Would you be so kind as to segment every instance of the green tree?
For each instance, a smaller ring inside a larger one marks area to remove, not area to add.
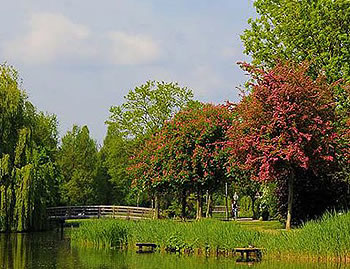
[[[74,125],[71,131],[68,131],[66,135],[62,138],[62,144],[59,153],[58,161],[62,174],[61,195],[62,203],[70,205],[82,205],[91,204],[96,202],[96,185],[98,157],[98,152],[96,142],[91,137],[87,126],[79,127]]]
[[[115,201],[114,186],[110,180],[110,177],[108,173],[108,168],[106,165],[106,156],[105,151],[101,148],[97,155],[97,165],[96,177],[94,181],[94,187],[93,187],[95,194],[95,203],[101,205],[109,205],[114,203]]]
[[[0,231],[15,231],[38,230],[43,228],[46,222],[46,207],[55,203],[57,195],[58,174],[55,162],[57,147],[57,121],[55,115],[46,115],[42,112],[38,112],[32,104],[28,101],[25,93],[20,87],[18,74],[15,69],[6,65],[0,65]]]
[[[118,205],[129,204],[131,203],[130,198],[130,186],[131,182],[127,172],[126,168],[129,162],[129,158],[131,153],[133,149],[133,141],[129,139],[123,137],[118,130],[115,130],[114,126],[109,126],[107,134],[105,139],[104,144],[100,151],[101,156],[103,156],[102,164],[101,165],[105,167],[105,175],[108,179],[109,183],[108,184],[112,186],[112,196],[111,202]]]
[[[250,29],[247,29],[241,37],[245,48],[244,52],[252,57],[254,64],[267,66],[270,68],[274,67],[279,60],[285,60],[297,62],[309,61],[311,64],[309,71],[314,79],[319,73],[324,71],[329,81],[335,81],[339,79],[350,80],[350,2],[345,0],[257,0],[253,3],[259,16],[254,20],[249,18]],[[343,114],[343,119],[349,118],[350,104],[350,94],[346,89],[338,87],[336,91],[337,110]]]
[[[175,113],[185,106],[192,99],[193,95],[192,91],[184,87],[181,88],[177,83],[173,82],[167,83],[163,82],[147,81],[146,83],[129,92],[125,97],[125,102],[119,106],[112,106],[110,109],[111,116],[107,122],[108,125],[115,125],[116,129],[124,136],[135,138],[139,138],[154,131],[162,126],[166,120],[170,119]]]
[[[232,180],[233,189],[238,195],[240,197],[246,196],[250,198],[252,203],[252,207],[253,219],[257,219],[258,215],[258,213],[255,208],[256,208],[256,201],[258,198],[257,194],[258,194],[261,187],[261,183],[253,180],[251,178],[250,173],[245,171],[241,169],[229,169],[229,175],[231,176]],[[233,198],[233,193],[231,193],[231,197]]]
[[[298,62],[307,60],[311,61],[316,71],[315,76],[320,70],[325,69],[326,73],[334,80],[350,76],[350,37],[349,33],[350,25],[350,2],[346,0],[315,0],[311,1],[307,0],[258,0],[253,3],[259,15],[255,20],[251,19],[248,21],[252,29],[247,29],[241,37],[244,43],[245,48],[245,52],[253,57],[253,63],[267,65],[272,68],[278,59],[284,59]]]
[[[195,105],[197,103],[192,100],[193,92],[185,87],[181,87],[175,82],[166,83],[166,82],[147,81],[146,83],[133,89],[124,97],[125,101],[122,105],[110,107],[110,117],[106,122],[108,125],[108,130],[102,150],[105,157],[105,166],[110,177],[110,181],[113,185],[115,199],[115,203],[124,203],[129,204],[135,202],[130,191],[131,180],[126,170],[133,152],[141,147],[145,138],[163,126],[163,124],[182,108],[189,104]],[[136,204],[143,203],[141,193],[137,193]]]

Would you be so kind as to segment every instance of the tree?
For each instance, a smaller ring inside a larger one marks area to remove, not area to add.
[[[169,121],[165,123],[161,130],[150,137],[146,142],[144,146],[133,158],[133,164],[128,168],[133,180],[134,187],[156,193],[168,193],[172,190],[178,193],[181,198],[181,204],[183,205],[182,214],[184,215],[185,204],[187,195],[192,192],[196,193],[197,197],[197,218],[201,218],[202,214],[202,196],[207,189],[211,193],[222,186],[225,181],[226,166],[225,168],[226,157],[222,148],[224,144],[226,136],[226,131],[230,124],[230,111],[224,106],[216,106],[207,104],[192,108],[188,108],[180,111]]]
[[[128,175],[126,168],[130,161],[129,159],[131,155],[134,148],[134,141],[130,139],[123,137],[119,130],[116,130],[114,124],[108,127],[107,133],[102,149],[101,147],[100,153],[103,157],[102,166],[106,167],[106,171],[108,178],[109,184],[111,185],[112,191],[112,202],[120,205],[131,203],[130,198],[130,191],[131,181]]]
[[[254,172],[253,179],[260,181],[266,181],[283,180],[288,183],[288,209],[286,226],[288,230],[291,224],[293,201],[293,189],[295,185],[300,183],[298,176],[299,171],[307,170],[317,177],[318,173],[327,171],[337,159],[338,137],[334,123],[337,119],[333,99],[333,91],[336,86],[335,84],[328,84],[324,76],[320,76],[314,81],[307,74],[309,66],[305,63],[298,65],[290,63],[283,64],[281,63],[269,71],[265,71],[246,64],[242,65],[252,75],[255,80],[252,84],[252,92],[241,101],[235,109],[241,124],[233,125],[230,131],[232,154],[232,165]]]
[[[193,98],[193,92],[185,87],[181,88],[174,82],[167,83],[163,82],[147,81],[146,83],[129,92],[125,97],[125,102],[119,106],[112,106],[110,109],[111,116],[107,122],[108,125],[115,125],[115,127],[123,136],[131,138],[141,137],[144,135],[149,134],[161,127],[165,121],[169,119],[178,111],[185,106]]]
[[[47,218],[46,213],[46,207],[56,203],[58,179],[58,171],[55,161],[57,149],[57,121],[55,115],[47,115],[41,112],[37,112],[36,108],[28,101],[25,93],[20,87],[19,79],[17,71],[13,68],[4,64],[0,66],[0,231],[17,231],[40,230],[45,226]]]
[[[110,180],[114,187],[115,201],[119,203],[131,203],[130,187],[131,181],[126,170],[129,160],[133,152],[143,145],[145,138],[158,130],[163,126],[164,122],[168,120],[178,111],[189,103],[196,103],[191,100],[193,96],[192,91],[184,87],[180,87],[177,83],[173,82],[167,83],[163,82],[147,81],[146,83],[132,90],[124,97],[125,101],[122,105],[110,107],[110,117],[106,122],[108,125],[108,132],[102,150],[105,155],[105,164]],[[140,204],[139,203],[140,193],[138,193],[136,204]]]
[[[62,139],[62,144],[59,153],[58,163],[60,167],[62,175],[61,194],[62,203],[69,205],[85,205],[95,203],[97,194],[95,189],[96,183],[96,178],[98,158],[98,152],[96,143],[90,136],[89,131],[87,126],[79,127],[74,125],[71,131],[68,131]]]
[[[241,37],[244,44],[246,54],[252,56],[253,64],[262,65],[271,68],[275,66],[278,60],[285,60],[297,62],[309,61],[311,64],[309,71],[313,78],[317,77],[319,73],[325,71],[328,81],[333,82],[341,79],[350,80],[350,2],[346,0],[319,0],[315,1],[303,0],[258,0],[254,2],[259,17],[254,20],[250,19],[249,22],[251,28],[246,30]],[[350,93],[343,88],[334,88],[337,92],[335,99],[337,102],[337,110],[341,113],[345,113],[342,118],[349,118],[350,104]]]
[[[307,1],[309,0],[258,0],[254,2],[259,17],[254,20],[250,19],[249,22],[251,29],[247,29],[241,37],[244,43],[246,53],[252,56],[254,64],[262,64],[272,67],[276,64],[276,60],[283,59],[298,62],[307,60],[312,63],[312,67],[316,72],[312,74],[315,76],[324,68],[327,76],[331,77],[333,81],[350,76],[350,38],[349,34],[350,24],[350,3],[346,0],[339,0],[335,1],[329,0]]]
[[[106,164],[106,156],[105,152],[102,147],[97,153],[96,176],[95,176],[93,189],[95,193],[95,203],[101,205],[110,205],[116,202],[120,205],[124,203],[117,202],[115,193],[114,186],[110,180],[110,177],[108,173],[108,168]]]
[[[229,169],[229,174],[232,179],[232,182],[234,187],[234,191],[238,193],[239,197],[247,196],[251,199],[252,205],[252,207],[253,219],[257,219],[258,213],[255,209],[256,201],[258,198],[257,194],[258,194],[262,184],[259,182],[251,179],[249,171],[248,172],[244,170],[240,169],[237,169],[233,170]],[[230,196],[233,196],[232,192]]]

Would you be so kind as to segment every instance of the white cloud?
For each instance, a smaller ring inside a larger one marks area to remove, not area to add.
[[[160,48],[156,41],[147,35],[137,34],[129,34],[124,32],[115,31],[108,33],[108,37],[112,43],[111,46],[111,56],[110,60],[116,64],[128,64],[128,65],[149,63],[159,58],[160,54]]]
[[[143,34],[131,34],[119,31],[113,31],[106,33],[91,33],[88,27],[82,24],[78,24],[61,14],[55,13],[42,12],[32,14],[26,24],[27,27],[26,32],[19,34],[13,39],[6,42],[1,46],[2,54],[9,61],[17,61],[32,64],[44,64],[58,61],[69,60],[78,61],[84,59],[91,62],[108,62],[114,64],[133,65],[149,63],[159,58],[160,54],[160,48],[158,44],[151,36]]]
[[[83,45],[84,41],[88,39],[90,32],[86,26],[74,23],[63,15],[51,13],[43,12],[32,14],[28,23],[29,31],[23,35],[5,43],[2,49],[5,56],[10,58],[10,60],[15,59],[23,62],[36,64],[37,63],[46,63],[54,60],[62,56],[70,56],[74,55],[79,56],[90,53],[88,47]]]

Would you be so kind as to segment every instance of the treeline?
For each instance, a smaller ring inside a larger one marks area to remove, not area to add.
[[[156,130],[168,119],[190,101],[192,94],[190,90],[180,87],[175,83],[154,82],[150,81],[130,92],[126,97],[126,101],[122,106],[111,107],[111,115],[108,121],[108,131],[102,147],[91,137],[87,126],[74,126],[59,140],[56,116],[38,111],[28,99],[25,92],[22,88],[17,71],[12,67],[3,63],[0,67],[0,190],[0,231],[19,231],[40,230],[44,229],[47,222],[46,208],[49,206],[66,205],[114,204],[121,205],[151,205],[150,199],[142,194],[131,190],[131,179],[128,174],[127,167],[133,152],[142,146],[146,137]]]
[[[315,81],[306,73],[311,69],[307,63],[297,64],[287,62],[278,64],[273,68],[266,71],[248,64],[241,64],[250,74],[253,80],[250,84],[251,90],[238,104],[215,105],[205,104],[198,104],[194,107],[187,107],[179,112],[149,137],[145,139],[143,146],[133,155],[129,170],[135,188],[142,192],[146,191],[154,199],[157,210],[159,198],[177,200],[182,206],[182,217],[186,217],[187,197],[194,193],[197,200],[197,219],[202,218],[203,198],[206,193],[207,210],[210,211],[212,195],[219,191],[227,184],[240,194],[251,194],[251,200],[256,196],[260,196],[261,188],[272,188],[267,184],[274,181],[274,190],[264,197],[270,199],[265,206],[272,207],[285,220],[287,230],[291,227],[293,211],[295,223],[319,216],[326,210],[343,210],[348,208],[350,195],[349,188],[349,118],[343,118],[344,113],[338,113],[334,93],[338,87],[346,89],[349,84],[329,83],[324,75],[319,75]],[[271,202],[273,198],[277,199],[275,205]]]
[[[169,83],[148,81],[125,96],[125,102],[119,106],[113,106],[110,110],[111,114],[106,123],[108,127],[107,133],[101,148],[90,136],[88,126],[81,127],[75,126],[62,139],[57,161],[61,170],[62,179],[60,189],[61,204],[68,205],[106,204],[127,205],[138,205],[151,206],[151,200],[142,193],[131,190],[131,178],[127,170],[132,154],[141,149],[146,138],[161,127],[165,120],[169,119],[172,115],[190,101],[192,93],[189,89],[179,87],[176,83]]]
[[[349,208],[350,156],[350,132],[349,61],[350,57],[348,27],[350,19],[350,4],[347,0],[297,1],[256,0],[254,4],[259,15],[256,20],[249,20],[250,26],[241,37],[247,54],[252,57],[252,64],[240,64],[251,76],[243,88],[241,101],[236,104],[211,105],[194,101],[192,91],[175,83],[149,81],[129,92],[121,105],[110,107],[110,116],[106,122],[108,129],[102,147],[91,137],[87,126],[75,126],[58,141],[56,116],[40,112],[30,103],[21,87],[17,72],[11,67],[2,64],[0,72],[0,231],[36,230],[43,228],[47,206],[60,205],[115,204],[152,206],[163,209],[163,215],[185,217],[210,216],[213,202],[219,201],[222,205],[225,192],[231,197],[236,191],[240,197],[249,197],[255,217],[270,215],[285,220],[288,225],[319,216],[327,209],[345,209]]]

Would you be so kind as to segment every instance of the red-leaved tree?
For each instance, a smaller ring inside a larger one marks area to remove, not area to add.
[[[231,150],[231,166],[251,171],[255,180],[261,181],[286,180],[288,184],[288,204],[286,228],[290,229],[292,215],[293,197],[293,186],[299,182],[296,173],[298,169],[310,170],[316,175],[325,171],[336,159],[336,152],[338,137],[334,124],[336,120],[335,105],[333,95],[336,84],[328,84],[324,76],[320,76],[315,82],[307,75],[308,67],[307,63],[297,65],[290,63],[281,63],[269,71],[265,71],[247,64],[241,66],[250,73],[253,79],[251,85],[251,91],[235,108],[238,124],[233,125],[229,132],[230,139],[229,146]]]
[[[197,218],[200,218],[202,214],[201,198],[204,191],[208,191],[211,193],[220,187],[225,180],[225,175],[226,171],[225,166],[227,161],[225,153],[222,149],[226,141],[226,133],[231,123],[231,112],[224,106],[217,106],[208,104],[185,109],[176,114],[171,120],[165,123],[161,130],[148,139],[143,147],[134,155],[132,164],[129,168],[129,172],[133,179],[133,184],[134,188],[148,191],[154,194],[168,192],[176,192],[180,194],[182,206],[182,214],[185,215],[186,197],[189,193],[195,193],[197,196]]]

